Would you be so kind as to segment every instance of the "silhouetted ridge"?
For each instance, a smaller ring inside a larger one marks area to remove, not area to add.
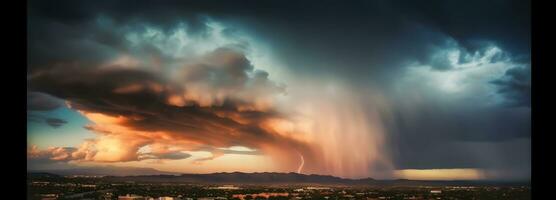
[[[156,182],[180,182],[203,183],[240,183],[244,184],[255,183],[267,183],[272,184],[277,183],[300,183],[323,184],[368,184],[375,180],[371,178],[359,179],[347,179],[328,175],[308,174],[288,173],[266,172],[247,173],[239,172],[233,172],[229,173],[225,172],[218,172],[220,173],[202,174],[182,174],[177,176],[171,175],[160,175],[138,176],[109,176],[104,178],[116,181]]]
[[[192,174],[170,175],[166,174],[154,175],[115,176],[106,176],[100,179],[110,182],[135,182],[158,183],[182,183],[205,184],[299,184],[322,185],[354,185],[377,186],[443,186],[454,185],[463,186],[467,185],[472,186],[480,185],[513,186],[526,186],[531,184],[527,181],[510,182],[494,181],[427,181],[402,179],[390,180],[376,180],[372,178],[353,179],[343,178],[327,175],[310,174],[263,172],[261,173],[225,172],[220,173],[202,174]],[[57,178],[63,179],[64,177],[49,173],[28,173],[28,177]]]

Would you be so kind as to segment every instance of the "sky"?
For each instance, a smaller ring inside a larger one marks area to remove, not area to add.
[[[294,172],[308,174],[324,174],[349,178],[475,180],[531,180],[531,75],[530,2],[526,1],[347,1],[175,1],[60,1],[56,4],[35,0],[28,2],[27,35],[27,116],[28,170],[114,166],[151,168],[162,171],[186,173],[241,172]]]

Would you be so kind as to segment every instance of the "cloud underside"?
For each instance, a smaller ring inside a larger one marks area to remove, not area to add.
[[[98,137],[87,141],[77,148],[54,148],[33,153],[39,155],[51,155],[53,160],[62,161],[88,161],[111,162],[133,161],[147,159],[183,159],[190,156],[182,151],[207,151],[212,153],[213,157],[195,160],[199,162],[212,159],[223,154],[251,154],[255,153],[221,149],[236,146],[244,146],[270,154],[278,148],[289,147],[309,154],[307,144],[284,136],[276,132],[267,122],[284,118],[271,107],[274,96],[283,92],[284,88],[268,80],[266,72],[254,69],[242,53],[231,49],[222,48],[182,65],[170,76],[154,70],[142,68],[127,68],[117,65],[85,69],[77,66],[59,65],[36,72],[30,76],[31,89],[47,93],[67,101],[70,108],[76,110],[94,123],[84,127],[98,134]],[[65,122],[55,120],[46,120],[53,126],[59,126]],[[139,150],[144,147],[149,147],[152,152],[144,153]]]
[[[27,95],[27,121],[37,123],[44,123],[54,128],[57,128],[67,123],[67,121],[59,118],[46,116],[40,113],[42,112],[55,110],[63,106],[63,104],[61,100],[50,95],[44,93],[36,92],[29,92]]]

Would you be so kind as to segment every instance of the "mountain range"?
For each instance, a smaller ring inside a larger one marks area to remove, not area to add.
[[[288,173],[267,172],[257,173],[250,173],[236,172],[228,173],[224,172],[222,173],[198,174],[175,174],[171,173],[152,175],[111,175],[100,178],[101,181],[114,182],[166,183],[183,183],[206,184],[275,184],[302,185],[328,185],[371,186],[445,186],[453,185],[464,186],[492,185],[501,186],[526,186],[530,185],[530,181],[518,182],[490,181],[463,181],[459,180],[455,181],[447,180],[438,181],[410,180],[405,179],[385,180],[378,180],[371,178],[353,179],[343,178],[327,175]],[[57,176],[63,178],[61,174],[30,172],[28,177],[37,178],[52,178]]]

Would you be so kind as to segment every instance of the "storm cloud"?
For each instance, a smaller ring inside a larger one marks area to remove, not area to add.
[[[84,128],[97,133],[96,137],[73,149],[51,149],[45,155],[62,160],[86,160],[104,162],[123,162],[147,159],[188,159],[190,151],[208,151],[212,156],[198,158],[196,162],[218,159],[224,154],[269,155],[284,162],[282,169],[297,169],[299,153],[303,155],[306,171],[353,177],[389,177],[392,170],[405,169],[474,168],[500,172],[494,178],[528,178],[530,171],[531,82],[530,41],[530,1],[429,1],[423,2],[387,1],[304,1],[245,1],[150,2],[107,1],[89,2],[61,1],[55,4],[39,1],[29,1],[28,34],[28,111],[53,110],[66,105],[94,122]],[[70,119],[41,119],[53,127],[59,127]],[[96,151],[100,146],[122,145],[121,151]],[[227,149],[232,146],[245,146],[255,151],[235,151]],[[28,121],[37,121],[36,117],[28,116]]]
[[[267,79],[267,72],[255,70],[241,53],[228,49],[218,49],[206,55],[186,63],[169,77],[159,72],[113,66],[85,69],[72,66],[60,65],[31,74],[30,81],[33,89],[47,92],[68,101],[71,108],[81,112],[97,124],[86,127],[105,136],[92,142],[91,146],[102,144],[106,141],[114,141],[121,145],[121,155],[100,160],[113,161],[125,161],[136,159],[139,148],[156,142],[169,143],[176,141],[187,141],[188,145],[184,150],[195,150],[200,144],[216,147],[226,147],[240,145],[260,149],[265,145],[288,144],[301,147],[305,144],[280,136],[262,125],[266,120],[282,117],[271,109],[272,102],[270,96],[280,94],[284,89]],[[161,135],[165,135],[169,139],[160,139]],[[223,153],[214,149],[213,153]]]

